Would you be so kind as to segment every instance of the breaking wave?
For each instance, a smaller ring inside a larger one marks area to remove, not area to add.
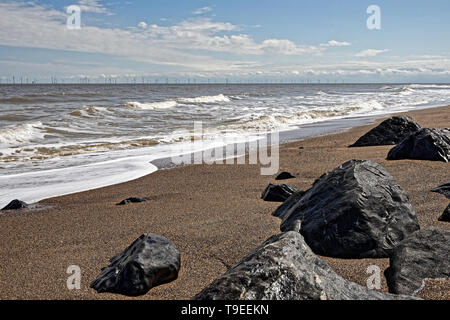
[[[125,103],[125,106],[137,109],[145,110],[149,110],[168,109],[176,107],[180,104],[200,104],[204,103],[204,104],[224,102],[230,102],[232,98],[222,94],[211,96],[202,96],[190,98],[180,98],[173,100],[168,100],[156,102],[140,102],[134,101]]]
[[[146,110],[168,109],[175,107],[179,104],[176,101],[172,100],[166,100],[168,101],[155,102],[149,103],[131,102],[127,102],[126,101],[125,106],[137,109]]]
[[[34,138],[38,137],[40,132],[38,127],[43,125],[41,122],[35,122],[31,123],[27,123],[8,127],[0,129],[0,145],[8,145],[27,142]]]
[[[218,94],[220,95],[208,96],[203,96],[191,98],[181,98],[177,100],[184,103],[210,103],[225,102],[229,102],[230,98],[229,97],[222,94]]]

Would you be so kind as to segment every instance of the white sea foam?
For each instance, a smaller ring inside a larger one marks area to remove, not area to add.
[[[204,103],[206,104],[210,103],[227,102],[231,101],[229,97],[222,94],[211,96],[202,96],[190,98],[180,98],[173,100],[168,100],[156,102],[141,102],[133,101],[124,103],[128,107],[144,110],[149,110],[168,109],[176,107],[181,103],[194,104],[200,104]]]
[[[411,84],[407,86],[413,88],[419,88],[424,89],[428,88],[435,89],[450,89],[450,85],[444,84]]]
[[[218,94],[220,95],[208,96],[203,96],[191,98],[179,98],[178,101],[185,103],[210,103],[225,102],[229,102],[230,98],[229,97],[222,94]]]
[[[148,110],[167,109],[172,108],[177,106],[178,104],[176,101],[172,100],[168,100],[166,101],[156,102],[146,103],[142,103],[134,101],[132,102],[127,102],[124,104],[128,107],[130,107],[143,110]]]
[[[2,108],[0,118],[0,169],[6,174],[31,173],[28,180],[11,178],[8,182],[9,188],[17,194],[28,191],[31,199],[61,194],[46,194],[47,190],[57,190],[61,187],[64,193],[124,181],[132,176],[137,177],[147,172],[148,157],[137,167],[132,167],[130,177],[127,172],[130,159],[117,163],[117,170],[107,165],[83,167],[87,165],[132,156],[161,156],[160,149],[190,141],[193,121],[202,121],[206,138],[212,145],[225,134],[231,133],[243,138],[272,130],[281,131],[300,128],[305,124],[337,119],[385,114],[434,105],[445,105],[450,103],[450,85],[428,85],[420,84],[390,85],[320,86],[226,86],[217,94],[205,86],[192,86],[117,87],[113,90],[106,90],[91,97],[89,92],[78,92],[76,87],[68,89],[71,97],[84,95],[78,100],[71,101],[57,93],[51,102],[32,106],[27,102],[10,101],[0,102]],[[20,99],[34,93],[31,87],[23,87],[24,93]],[[44,174],[39,172],[57,168],[68,168],[68,171],[49,171]],[[38,187],[42,181],[48,181],[43,189]],[[135,98],[123,98],[131,93]],[[74,180],[73,186],[64,181]]]
[[[27,142],[33,139],[33,138],[37,138],[41,137],[41,133],[38,127],[42,126],[42,122],[36,121],[38,122],[20,124],[20,125],[11,126],[4,128],[0,129],[0,145],[6,146],[7,145],[14,145],[14,144]]]

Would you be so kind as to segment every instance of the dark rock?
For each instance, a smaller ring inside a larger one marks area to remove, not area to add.
[[[447,198],[450,199],[450,181],[448,182],[443,184],[431,190],[431,192],[434,192],[439,193],[443,195]]]
[[[106,292],[117,293],[129,296],[136,296],[145,294],[152,288],[159,285],[173,281],[178,277],[178,273],[180,266],[180,254],[174,243],[159,235],[150,233],[142,235],[137,239],[126,249],[122,253],[118,254],[110,259],[110,265],[102,269],[101,275],[91,284],[91,288],[95,289],[99,293]]]
[[[389,160],[412,159],[422,160],[441,161],[448,162],[450,159],[450,131],[448,130],[430,129],[426,128],[418,131],[405,138],[396,146],[389,151],[387,158]]]
[[[276,180],[284,180],[294,178],[296,177],[291,174],[292,173],[286,172],[281,172],[280,175],[279,173],[275,179]]]
[[[272,213],[272,215],[281,219],[283,219],[288,215],[290,214],[290,211],[293,206],[302,198],[305,193],[305,191],[303,191],[299,190],[295,192],[288,198]]]
[[[119,203],[115,204],[118,205],[125,205],[131,203],[138,203],[147,201],[147,199],[138,197],[131,197],[124,200]]]
[[[194,297],[195,300],[374,300],[409,299],[412,297],[397,296],[374,291],[344,279],[338,275],[322,260],[315,255],[306,244],[302,236],[296,232],[286,232],[271,237],[261,245],[253,250],[240,261],[229,269],[226,273],[214,281]]]
[[[385,274],[390,292],[398,294],[415,294],[422,288],[424,280],[439,279],[449,279],[450,275],[450,231],[433,228],[418,231],[404,239],[393,251],[390,261],[390,267],[386,269]]]
[[[13,200],[7,205],[3,208],[0,210],[16,210],[29,207],[28,206],[28,204],[20,200],[17,199]]]
[[[446,208],[443,213],[438,219],[439,221],[446,222],[450,222],[450,203]]]
[[[305,238],[306,242],[316,254],[341,258],[380,258],[389,256],[389,251],[409,234],[419,229],[417,218],[414,210],[410,203],[407,195],[385,168],[375,162],[363,160],[351,160],[316,180],[311,188],[302,196],[298,202],[289,209],[289,214],[285,215],[281,225],[281,231],[299,231]]]
[[[269,184],[263,192],[260,198],[264,200],[264,201],[279,202],[283,202],[288,198],[295,192],[297,191],[297,189],[293,187],[286,184],[276,185],[269,183]]]
[[[385,145],[394,145],[400,142],[405,138],[411,134],[421,129],[421,126],[409,117],[404,115],[402,116],[395,116],[388,119],[384,121],[379,125],[371,130],[361,137],[353,144],[348,147],[374,146]]]

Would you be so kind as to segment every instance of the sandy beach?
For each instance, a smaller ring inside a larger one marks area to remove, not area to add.
[[[0,299],[189,299],[260,243],[279,231],[280,220],[270,215],[280,203],[263,202],[259,197],[269,182],[275,183],[274,176],[261,176],[259,165],[194,165],[159,171],[130,182],[41,201],[36,208],[0,214],[1,235],[0,260]],[[370,159],[383,165],[406,191],[417,214],[421,228],[434,227],[450,230],[450,224],[437,221],[449,201],[441,195],[429,192],[431,188],[449,180],[449,163],[411,160],[390,161],[384,160],[391,146],[352,148],[346,147],[386,118],[381,118],[371,125],[356,127],[344,132],[284,144],[280,146],[280,171],[289,171],[297,177],[285,182],[302,190],[308,189],[315,179],[350,159]],[[90,283],[99,275],[102,267],[108,265],[108,259],[123,250],[140,235],[149,232],[163,235],[175,243],[181,254],[181,267],[178,280],[152,289],[146,295],[135,298],[112,294],[99,294],[89,288]],[[383,272],[389,264],[388,259],[343,260],[322,257],[336,272],[347,279],[365,286],[367,277],[366,270],[369,265],[378,265]],[[406,112],[423,127],[446,128],[450,122],[450,106]],[[419,296],[434,299],[450,299],[450,281],[432,281],[425,287]],[[67,290],[67,269],[71,264],[81,267],[81,290]],[[115,205],[123,199],[134,196],[147,197],[150,201],[122,206]],[[382,291],[387,292],[386,280],[382,277]]]

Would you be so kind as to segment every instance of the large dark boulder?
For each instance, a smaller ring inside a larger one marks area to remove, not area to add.
[[[414,120],[407,116],[401,115],[403,116],[395,116],[388,119],[384,121],[379,125],[371,130],[361,137],[353,144],[348,147],[376,146],[383,145],[394,145],[402,141],[406,137],[422,128],[421,126],[414,121]]]
[[[408,196],[386,169],[377,163],[365,160],[352,160],[347,162],[316,180],[311,188],[289,210],[289,214],[284,215],[281,226],[281,231],[299,231],[304,236],[307,243],[316,254],[341,258],[380,258],[389,256],[389,251],[409,234],[420,229],[415,212],[409,201]]]
[[[269,183],[269,184],[266,188],[262,193],[261,197],[264,201],[279,202],[283,202],[288,198],[295,192],[297,191],[297,189],[293,187],[286,184],[276,185]]]
[[[443,213],[438,219],[439,221],[446,222],[450,222],[450,203],[446,208]]]
[[[431,190],[433,192],[439,193],[443,195],[447,198],[450,199],[450,181],[448,182],[443,184]]]
[[[180,266],[180,254],[174,243],[162,236],[150,233],[142,235],[137,239],[125,250],[110,259],[111,264],[103,269],[101,275],[91,284],[91,288],[95,289],[98,293],[107,292],[116,293],[131,296],[145,295],[152,288],[159,285],[173,281],[178,277],[178,273]]]
[[[403,140],[389,151],[387,158],[389,160],[412,159],[422,160],[441,161],[448,162],[450,159],[450,131],[446,129],[442,130],[438,129],[432,129],[424,128],[410,135]]]
[[[0,210],[16,210],[29,207],[28,206],[28,204],[20,200],[17,199],[13,200],[7,205],[3,208]]]
[[[195,300],[378,300],[407,299],[412,297],[398,296],[377,292],[344,279],[338,275],[322,260],[317,257],[306,244],[302,236],[296,232],[288,232],[273,236],[246,255],[243,259],[233,266],[223,275],[214,281],[194,297]]]
[[[390,259],[390,267],[386,269],[385,274],[390,292],[398,294],[415,294],[422,288],[424,280],[435,279],[449,279],[450,275],[450,231],[433,228],[418,231],[407,237],[394,249]]]

